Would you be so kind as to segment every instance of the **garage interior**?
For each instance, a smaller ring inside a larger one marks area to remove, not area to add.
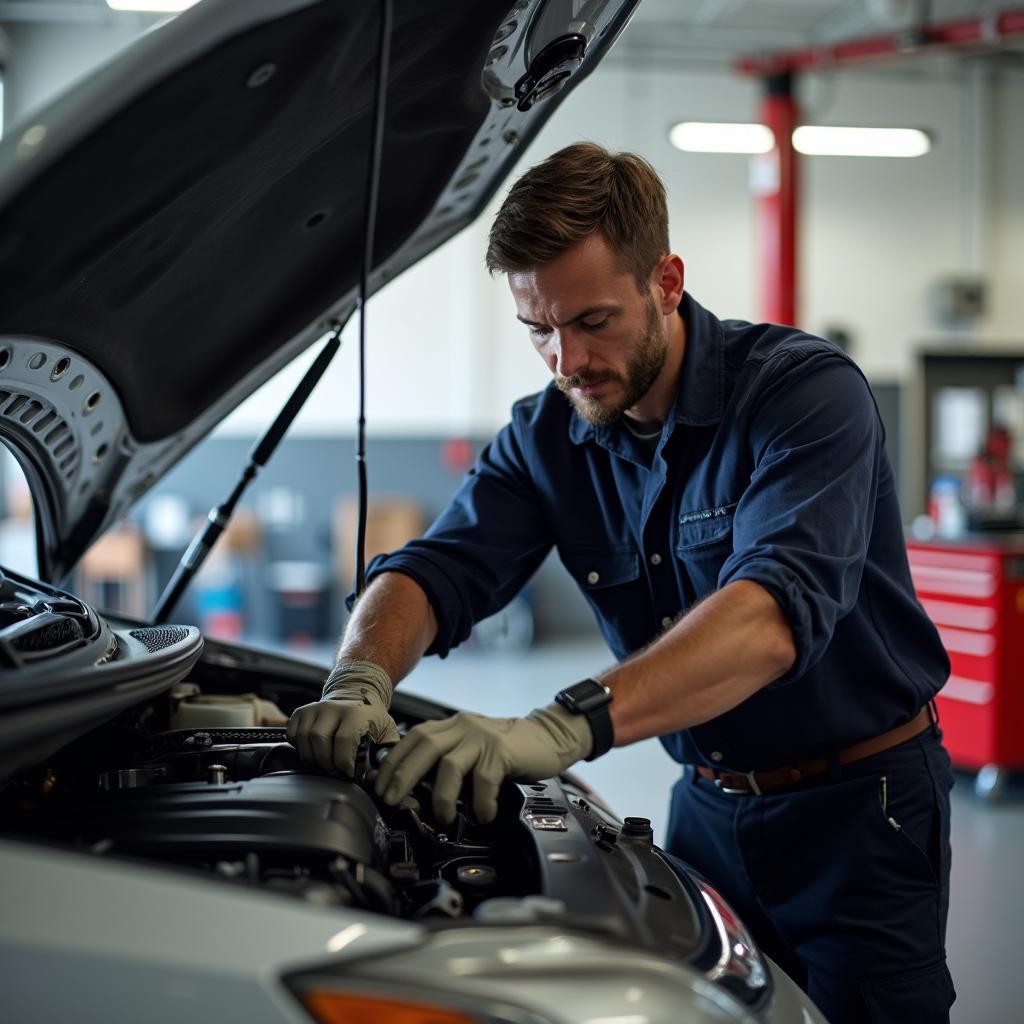
[[[642,0],[632,22],[601,67],[566,100],[510,176],[580,138],[644,155],[667,183],[673,246],[687,266],[686,289],[720,316],[798,324],[844,347],[867,375],[884,422],[908,537],[915,586],[952,659],[953,675],[938,703],[955,766],[952,893],[947,945],[958,996],[951,1019],[971,1023],[1019,1020],[1024,989],[1015,954],[1024,905],[1018,858],[1024,846],[1024,653],[1015,617],[1024,616],[1024,330],[1018,308],[1024,289],[1024,5],[983,0]],[[504,280],[488,278],[483,262],[487,229],[504,191],[474,224],[387,286],[369,305],[367,389],[370,502],[367,553],[392,550],[430,524],[518,397],[542,389],[548,378],[516,319]],[[334,361],[176,613],[209,635],[330,662],[354,568],[357,479],[353,450],[357,412],[356,323],[352,320]],[[209,508],[227,496],[255,439],[284,403],[316,353],[312,348],[240,406],[84,557],[70,588],[99,607],[145,617]],[[583,598],[553,555],[507,611],[478,625],[470,641],[446,660],[427,659],[402,687],[482,714],[519,715],[611,661]],[[103,0],[0,0],[0,129],[18,132],[40,106],[168,15],[113,10]],[[802,153],[787,144],[782,162],[766,153],[681,150],[686,125],[772,126],[777,137],[800,125],[914,129],[923,151],[900,158]],[[579,769],[618,814],[651,818],[657,843],[678,769],[653,739]],[[0,445],[0,564],[32,576],[36,567],[31,500],[18,464]],[[1020,596],[1005,604],[986,600],[1004,585]]]

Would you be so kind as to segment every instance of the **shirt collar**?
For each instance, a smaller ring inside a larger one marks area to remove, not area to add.
[[[677,394],[668,418],[670,422],[691,426],[703,426],[712,425],[721,421],[724,403],[724,334],[721,322],[686,292],[678,308],[687,328],[687,341]],[[595,437],[607,446],[620,431],[619,424],[596,425],[584,420],[574,409],[569,426],[569,436],[572,443],[580,444]]]

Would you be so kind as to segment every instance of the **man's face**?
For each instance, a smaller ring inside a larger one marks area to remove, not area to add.
[[[654,384],[665,365],[668,348],[664,320],[650,289],[641,291],[633,274],[618,267],[611,249],[601,234],[590,236],[548,264],[534,269],[510,273],[508,277],[519,319],[528,325],[531,341],[554,376],[556,386],[567,395],[581,416],[593,423],[611,423],[638,404]]]

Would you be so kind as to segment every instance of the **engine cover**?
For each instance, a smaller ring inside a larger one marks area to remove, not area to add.
[[[108,844],[115,851],[200,858],[207,854],[211,860],[248,853],[342,857],[357,864],[382,865],[387,847],[387,832],[371,798],[358,785],[331,778],[285,772],[240,781],[168,783],[123,789],[85,804],[71,826],[81,839]]]

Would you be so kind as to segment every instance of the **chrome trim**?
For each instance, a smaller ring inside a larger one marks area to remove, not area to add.
[[[746,988],[755,992],[763,991],[769,985],[769,977],[765,963],[753,939],[717,890],[698,878],[697,884],[718,936],[721,949],[717,962],[704,973],[709,982],[721,983],[725,977],[733,977]]]

